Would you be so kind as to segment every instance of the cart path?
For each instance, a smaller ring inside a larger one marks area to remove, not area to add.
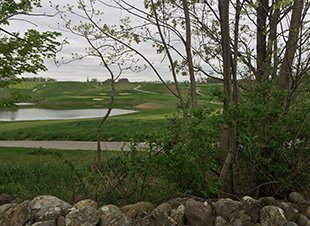
[[[36,148],[56,149],[71,150],[96,150],[97,146],[97,142],[93,141],[33,141],[25,140],[13,141],[7,140],[0,140],[0,147],[13,147]],[[101,142],[101,146],[102,150],[117,151],[129,151],[132,143],[128,142]],[[146,148],[148,144],[144,143],[138,143],[137,146],[142,148]]]

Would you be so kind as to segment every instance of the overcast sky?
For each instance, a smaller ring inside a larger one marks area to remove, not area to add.
[[[96,78],[102,81],[109,78],[109,74],[105,71],[103,67],[99,65],[99,60],[95,58],[87,58],[85,59],[58,66],[55,65],[54,61],[50,60],[46,61],[46,65],[49,71],[43,72],[39,72],[37,76],[54,78],[60,81],[86,81],[87,77],[89,79]],[[41,31],[54,30],[59,31],[58,23],[63,24],[63,22],[56,16],[54,17],[42,17],[26,18],[32,22],[37,26],[32,24],[18,20],[12,21],[9,30],[22,32],[27,28],[37,29]],[[70,57],[72,53],[82,53],[85,51],[86,43],[83,39],[75,36],[67,32],[62,30],[62,35],[61,40],[66,39],[68,40],[69,44],[64,46],[62,51],[58,55],[58,59]],[[162,63],[155,50],[149,46],[143,46],[142,44],[143,52],[154,64],[165,80],[172,80],[169,73],[168,64]],[[157,81],[158,79],[154,73],[151,70],[147,69],[141,72],[124,71],[121,78],[127,78],[131,81]],[[123,17],[125,13],[119,10],[110,8],[100,8],[104,11],[103,20],[108,24],[117,24],[119,20]],[[51,8],[48,0],[41,0],[43,7],[34,11],[37,12],[51,14],[55,13],[55,9]],[[64,1],[60,0],[53,0],[53,4],[57,4],[61,5],[68,4],[76,4],[76,0],[68,0]],[[128,0],[136,4],[142,4],[144,0]],[[180,80],[185,80],[188,78],[180,75]],[[33,77],[34,75],[25,74],[24,77]],[[103,0],[103,2],[109,2],[109,0]],[[73,18],[75,21],[77,18]]]

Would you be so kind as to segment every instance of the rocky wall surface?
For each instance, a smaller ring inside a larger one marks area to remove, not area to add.
[[[257,199],[247,196],[238,201],[227,198],[203,201],[190,198],[176,198],[156,206],[148,202],[140,202],[120,207],[113,205],[105,205],[99,207],[95,201],[88,199],[80,201],[72,205],[56,197],[48,195],[38,196],[31,200],[27,200],[17,203],[8,195],[4,194],[0,195],[0,226],[178,226],[257,226],[310,226],[310,203],[300,193],[292,192],[286,200],[277,200],[272,197],[265,197]]]

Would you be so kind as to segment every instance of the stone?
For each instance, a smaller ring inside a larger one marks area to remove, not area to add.
[[[13,201],[13,197],[7,194],[0,194],[0,206],[4,204],[5,204],[9,203]]]
[[[89,207],[79,208],[73,207],[70,212],[66,215],[65,220],[65,225],[68,226],[76,226],[80,225],[87,226],[96,226],[98,223],[101,217],[100,212],[94,208],[93,207]]]
[[[37,222],[31,225],[32,226],[57,226],[56,222],[54,220],[51,220],[47,221],[43,221]]]
[[[287,221],[284,225],[283,223],[283,226],[299,226],[294,222],[290,221],[288,223]]]
[[[249,196],[244,196],[241,200],[242,204],[247,206],[248,205],[253,205],[258,204],[258,200],[255,199]]]
[[[174,209],[178,208],[180,205],[184,205],[185,207],[185,202],[189,199],[187,198],[175,198],[168,201],[168,202],[172,207]]]
[[[211,206],[206,202],[202,202],[191,199],[190,199],[186,201],[185,206],[185,216],[187,220],[187,223],[191,226],[212,226],[213,222],[212,217],[213,217],[212,210]]]
[[[155,214],[166,213],[170,215],[170,213],[172,209],[171,205],[168,203],[163,203],[161,204],[152,211],[152,214]]]
[[[99,225],[100,226],[121,226],[119,225],[125,226],[130,225],[131,222],[129,218],[117,207],[113,205],[106,205],[99,208],[101,219]]]
[[[65,226],[65,217],[63,216],[59,216],[57,220],[57,226]]]
[[[301,204],[306,202],[306,200],[303,196],[303,195],[297,192],[291,192],[288,197],[288,200],[292,203],[297,204]]]
[[[297,222],[297,221],[299,217],[299,212],[298,210],[291,207],[287,208],[284,209],[284,214],[286,218],[288,221]]]
[[[245,211],[241,210],[237,211],[235,211],[232,216],[230,220],[230,221],[236,225],[241,225],[239,226],[248,225],[251,223],[251,217],[249,215],[245,214]]]
[[[223,217],[225,217],[223,218],[229,221],[235,211],[240,210],[241,206],[242,206],[241,202],[232,200],[233,199],[227,198],[226,198],[218,200],[215,204],[214,203],[216,214]]]
[[[137,202],[139,203],[131,204],[127,205],[122,207],[121,210],[126,216],[132,219],[139,217],[142,217],[150,213],[154,208],[154,207],[151,203],[147,202]]]
[[[225,226],[227,222],[222,216],[216,216],[215,220],[214,221],[214,226]]]
[[[281,226],[288,221],[285,219],[284,211],[278,207],[269,205],[270,206],[265,206],[261,209],[260,214],[260,221],[262,226]]]
[[[32,217],[34,222],[40,221],[55,220],[60,216],[64,216],[69,213],[69,210],[72,206],[64,201],[56,197],[48,195],[44,195],[42,196],[38,196],[34,198],[34,199],[30,201],[29,205]]]
[[[306,208],[305,216],[309,218],[310,220],[310,206],[308,206],[307,210]]]
[[[184,224],[185,212],[185,206],[181,204],[177,209],[173,209],[171,212],[171,213],[170,217],[179,225],[180,225]]]
[[[274,197],[263,197],[259,199],[258,202],[261,207],[267,206],[270,205],[276,205],[276,201]]]
[[[86,200],[82,200],[78,202],[75,205],[74,203],[74,207],[79,208],[77,209],[81,209],[87,207],[91,207],[95,209],[98,209],[98,204],[94,201],[90,199],[84,199]]]
[[[244,213],[251,217],[251,222],[255,223],[258,222],[260,210],[256,205],[251,205],[243,207],[244,211]]]
[[[27,200],[19,204],[10,205],[6,204],[5,203],[6,207],[2,209],[6,209],[5,212],[2,212],[0,220],[0,225],[3,226],[21,225],[25,225],[30,219],[30,211],[28,205],[29,205],[29,201]]]
[[[299,226],[310,226],[310,220],[305,216],[301,214],[300,214],[297,222]]]

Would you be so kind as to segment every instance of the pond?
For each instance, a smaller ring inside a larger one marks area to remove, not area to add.
[[[103,117],[107,111],[107,109],[91,109],[57,110],[42,109],[34,108],[26,108],[24,109],[19,109],[12,111],[0,111],[0,121],[19,121],[42,120],[58,120],[73,119],[94,118]],[[110,115],[112,116],[119,115],[127,114],[136,112],[136,111],[120,109],[113,109]]]

